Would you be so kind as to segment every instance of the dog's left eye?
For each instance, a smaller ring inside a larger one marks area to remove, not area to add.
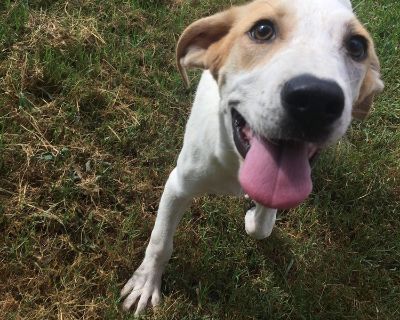
[[[261,20],[254,25],[249,32],[250,37],[255,40],[260,41],[264,41],[262,42],[268,41],[274,38],[275,36],[275,30],[274,26],[272,22],[268,20]]]
[[[347,40],[346,44],[346,48],[349,54],[354,60],[359,61],[360,61],[366,58],[367,54],[368,46],[367,40],[362,36],[358,35],[354,35]]]

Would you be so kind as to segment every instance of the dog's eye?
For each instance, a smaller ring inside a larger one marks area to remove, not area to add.
[[[346,43],[346,48],[349,54],[354,60],[359,61],[360,61],[366,58],[367,54],[368,46],[367,41],[364,37],[359,35],[356,35],[349,38]]]
[[[254,25],[249,32],[250,37],[255,40],[260,41],[268,41],[274,38],[275,36],[275,31],[274,26],[272,22],[268,20],[261,20]]]

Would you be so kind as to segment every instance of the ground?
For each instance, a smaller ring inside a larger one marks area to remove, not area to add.
[[[195,88],[186,91],[175,68],[174,53],[177,38],[186,25],[198,18],[228,6],[230,1],[126,0],[45,0],[19,1],[3,0],[0,7],[0,319],[133,319],[132,315],[120,311],[119,291],[141,260],[151,231],[163,185],[176,160]],[[309,200],[297,209],[282,212],[271,237],[263,242],[250,239],[244,231],[244,215],[247,204],[243,199],[211,196],[196,200],[178,230],[173,257],[167,268],[162,287],[164,302],[159,309],[146,315],[150,319],[393,319],[400,318],[400,50],[400,1],[355,0],[354,7],[376,41],[386,88],[376,101],[368,121],[354,123],[348,134],[340,143],[323,154],[314,171],[314,191]],[[196,72],[191,74],[194,83],[200,74]]]

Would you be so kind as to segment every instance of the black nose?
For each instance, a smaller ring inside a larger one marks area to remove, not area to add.
[[[332,123],[340,117],[344,108],[344,95],[343,91],[336,82],[317,78],[311,75],[306,74],[294,78],[288,81],[284,86],[281,93],[281,98],[283,106],[292,120],[303,126],[322,127],[326,126]]]

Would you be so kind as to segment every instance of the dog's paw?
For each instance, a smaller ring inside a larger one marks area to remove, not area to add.
[[[276,209],[269,209],[261,207],[256,206],[248,210],[245,217],[245,228],[248,235],[255,239],[260,240],[265,238],[271,235],[273,227],[274,227],[275,223]]]
[[[160,268],[148,267],[143,262],[142,265],[137,269],[121,291],[121,298],[125,298],[122,306],[125,311],[128,311],[137,301],[137,305],[135,315],[138,315],[144,311],[149,301],[153,307],[159,304],[161,300],[161,290],[160,292],[162,271],[158,270]]]

